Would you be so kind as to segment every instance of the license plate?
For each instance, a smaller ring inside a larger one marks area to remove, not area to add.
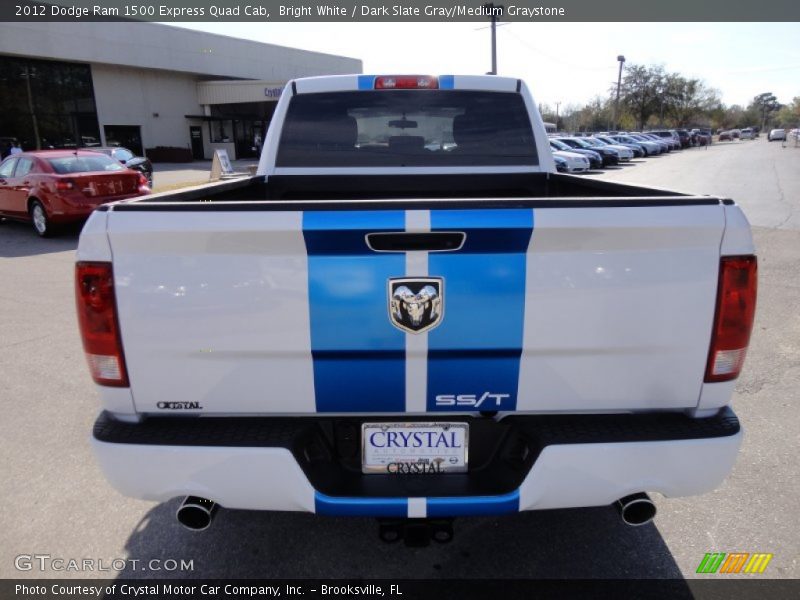
[[[362,423],[362,472],[374,474],[429,474],[467,471],[468,455],[468,438],[469,428],[467,423],[448,422],[422,423]]]

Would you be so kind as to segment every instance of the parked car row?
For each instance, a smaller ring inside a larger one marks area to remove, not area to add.
[[[133,161],[133,154],[114,154],[119,148],[93,148],[70,150],[38,150],[11,155],[0,163],[0,222],[3,218],[31,222],[37,234],[43,237],[50,237],[60,225],[84,220],[100,204],[151,193],[152,167],[149,162]],[[125,160],[133,163],[131,167],[125,165]]]
[[[690,131],[684,130],[660,130],[644,132],[622,132],[618,131],[576,134],[571,136],[563,134],[551,134],[550,144],[558,171],[570,173],[581,173],[620,164],[636,158],[650,157],[683,149],[696,145],[706,145],[711,143],[711,131],[698,129]]]
[[[736,128],[727,130],[718,130],[718,141],[748,140],[753,140],[759,137],[760,133],[760,129],[757,127],[749,127],[741,129]]]

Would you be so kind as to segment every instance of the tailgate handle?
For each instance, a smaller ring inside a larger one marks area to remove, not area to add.
[[[454,251],[458,250],[463,246],[466,236],[465,232],[424,232],[414,233],[404,232],[400,233],[390,232],[381,232],[366,234],[366,243],[371,250],[378,252],[433,251],[431,252]]]

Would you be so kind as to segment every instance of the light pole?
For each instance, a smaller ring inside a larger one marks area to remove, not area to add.
[[[496,40],[496,29],[498,18],[498,13],[502,13],[504,6],[491,3],[484,4],[485,13],[488,14],[491,21],[491,70],[488,74],[493,75],[497,75],[497,63]]]
[[[621,78],[624,62],[625,64],[625,59],[624,55],[618,55],[617,59],[619,63],[619,68],[617,85],[616,98],[614,108],[614,112],[613,127],[615,130],[618,129],[617,119],[618,115],[620,92],[621,88]]]
[[[559,107],[561,103],[560,101],[559,101],[555,103],[556,105],[556,123],[555,123],[557,132],[559,129]]]

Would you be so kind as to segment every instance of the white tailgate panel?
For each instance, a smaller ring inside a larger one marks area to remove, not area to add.
[[[525,323],[517,411],[582,411],[690,407],[698,405],[714,312],[724,214],[718,205],[678,207],[536,209],[535,223],[527,258]]]
[[[315,411],[310,339],[306,252],[302,230],[302,212],[116,212],[109,213],[109,228],[123,344],[137,411],[182,414],[194,412],[213,413],[298,413]],[[200,410],[162,410],[159,402],[199,402]]]

